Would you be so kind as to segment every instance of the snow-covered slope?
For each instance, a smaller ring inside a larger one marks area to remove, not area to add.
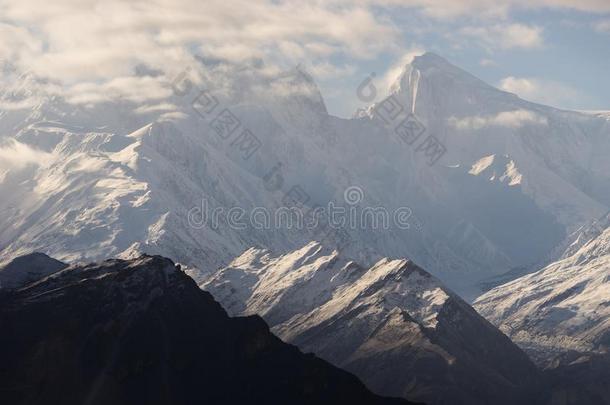
[[[610,227],[610,212],[603,216],[584,225],[566,239],[564,244],[557,247],[559,254],[557,256],[558,259],[564,259],[572,256],[585,245],[602,234],[604,230]]]
[[[475,307],[482,315],[498,326],[522,347],[529,351],[544,364],[555,354],[572,350],[582,352],[595,352],[606,353],[610,347],[610,226],[579,247],[572,244],[568,250],[571,254],[535,273],[523,277],[491,290],[476,300]]]
[[[177,84],[171,77],[157,100],[118,100],[75,105],[56,95],[50,96],[36,80],[16,81],[13,91],[2,93],[2,101],[12,106],[0,112],[0,261],[37,250],[66,261],[135,255],[141,251],[161,254],[199,270],[193,272],[200,281],[252,245],[259,245],[280,252],[290,252],[310,240],[323,238],[321,229],[299,230],[284,226],[267,230],[246,221],[246,227],[230,226],[224,218],[216,227],[202,221],[201,211],[237,207],[251,214],[258,206],[273,211],[300,196],[304,211],[333,202],[348,208],[343,192],[354,185],[363,191],[358,209],[382,207],[390,213],[408,206],[410,228],[363,226],[343,229],[345,235],[324,241],[369,267],[382,257],[410,257],[467,299],[478,295],[477,281],[540,261],[558,244],[584,224],[608,211],[610,200],[610,123],[604,116],[562,111],[530,103],[491,87],[433,54],[425,54],[406,66],[391,95],[405,112],[414,112],[426,128],[421,140],[433,134],[448,150],[434,165],[418,143],[409,145],[394,130],[399,121],[388,124],[381,122],[382,101],[352,119],[340,119],[327,113],[322,97],[311,77],[299,69],[276,75],[263,74],[256,69],[203,64],[191,67],[191,82]],[[233,135],[219,134],[213,116],[206,115],[210,95],[218,101],[217,112],[224,108],[238,118],[240,125]],[[258,148],[252,153],[238,136],[245,128],[258,138]]]
[[[533,388],[538,376],[533,364],[510,340],[476,313],[471,307],[450,291],[438,280],[408,260],[381,259],[369,268],[344,258],[335,250],[325,249],[315,241],[302,248],[284,255],[276,256],[264,249],[250,248],[200,287],[212,293],[231,315],[259,314],[269,323],[275,333],[286,341],[292,343],[358,375],[374,391],[386,395],[402,397],[431,404],[451,403],[455,404],[522,403],[536,399]]]

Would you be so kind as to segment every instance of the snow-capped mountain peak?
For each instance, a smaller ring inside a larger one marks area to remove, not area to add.
[[[450,77],[452,80],[484,87],[491,89],[494,88],[466,71],[451,63],[446,59],[433,52],[427,52],[420,56],[415,56],[409,67],[411,67],[418,70],[427,77],[445,80]]]

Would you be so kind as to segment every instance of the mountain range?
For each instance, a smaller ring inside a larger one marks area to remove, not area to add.
[[[288,254],[277,256],[266,250],[251,248],[200,286],[212,294],[232,316],[260,314],[280,338],[356,374],[376,393],[402,397],[429,404],[483,404],[544,403],[546,393],[542,376],[527,356],[504,335],[437,279],[410,261],[383,258],[369,268],[344,258],[335,250],[330,250],[314,242]]]
[[[4,150],[27,150],[29,159],[0,169],[0,256],[4,261],[34,251],[43,251],[63,261],[96,260],[112,256],[135,257],[141,252],[162,254],[200,272],[199,282],[252,246],[261,246],[284,254],[328,235],[319,229],[295,229],[285,226],[265,230],[248,220],[236,228],[224,217],[212,225],[205,213],[236,207],[250,214],[258,208],[273,210],[295,205],[306,211],[333,202],[345,208],[352,207],[345,200],[346,189],[362,190],[357,209],[381,207],[389,212],[408,208],[408,226],[345,226],[341,234],[325,241],[367,267],[384,257],[409,257],[469,301],[481,293],[480,282],[522,267],[529,273],[550,260],[555,249],[579,228],[608,212],[610,202],[609,125],[608,115],[565,111],[524,101],[517,96],[492,87],[434,54],[426,53],[407,65],[387,97],[345,119],[329,115],[314,80],[299,68],[277,75],[264,74],[255,67],[233,67],[204,61],[166,84],[173,91],[162,101],[136,103],[125,100],[82,105],[44,93],[43,79],[30,77],[2,95],[3,102],[19,101],[21,88],[28,86],[31,109],[15,108],[0,112],[0,137]]]
[[[258,64],[240,65],[202,59],[175,78],[168,77],[164,97],[79,103],[48,91],[54,84],[39,76],[16,75],[13,87],[1,92],[0,140],[0,325],[21,338],[1,334],[0,349],[8,360],[0,374],[0,392],[11,403],[52,403],[68,385],[79,387],[68,402],[121,403],[142,390],[152,402],[192,403],[197,393],[193,375],[204,375],[210,401],[239,402],[252,397],[289,402],[333,401],[345,395],[357,403],[393,402],[370,393],[350,372],[377,394],[434,404],[541,403],[548,404],[604,404],[610,401],[608,389],[610,208],[610,113],[562,110],[530,102],[489,85],[431,52],[407,64],[387,95],[344,119],[330,115],[314,79],[300,67],[277,74]],[[332,206],[365,221],[337,225],[324,216],[312,226],[299,226],[276,214],[305,215]],[[305,355],[271,335],[266,324],[281,339],[323,359]],[[57,364],[61,371],[52,379],[41,364]],[[141,68],[135,74],[143,78],[163,73]],[[300,364],[287,373],[286,363]],[[212,296],[234,317],[229,318]]]

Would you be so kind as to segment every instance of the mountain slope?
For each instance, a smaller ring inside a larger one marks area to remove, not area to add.
[[[15,259],[5,266],[0,269],[0,288],[13,289],[37,280],[43,277],[63,269],[68,265],[52,258],[42,253],[34,253],[19,257]]]
[[[264,322],[259,317],[229,318],[209,294],[199,290],[194,282],[169,260],[158,257],[144,256],[130,261],[110,260],[97,264],[71,266],[17,290],[0,293],[0,328],[11,333],[0,333],[0,402],[14,404],[137,404],[241,404],[245,403],[300,404],[320,403],[335,404],[341,401],[358,404],[401,404],[407,401],[380,398],[372,394],[353,376],[282,342],[270,333]]]
[[[610,403],[610,388],[607,383],[610,379],[610,355],[593,353],[586,354],[571,352],[557,356],[544,372],[553,392],[551,404],[574,404],[605,405]]]
[[[493,289],[476,300],[475,307],[482,315],[495,324],[521,346],[531,351],[544,364],[555,354],[572,350],[580,352],[607,352],[610,345],[610,227],[600,232],[584,232],[593,236],[587,243],[581,241],[582,246],[572,245],[568,248],[569,255],[537,272],[523,277]]]
[[[211,292],[232,315],[260,314],[281,338],[356,374],[375,392],[435,404],[532,403],[544,397],[544,389],[534,385],[541,380],[533,364],[510,340],[477,314],[473,309],[429,274],[409,261],[382,259],[368,269],[314,242],[286,255],[276,256],[265,250],[251,248],[200,287]]]

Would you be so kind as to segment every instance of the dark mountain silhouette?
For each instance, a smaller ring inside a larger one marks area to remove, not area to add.
[[[303,354],[295,347],[284,343],[272,334],[263,320],[257,316],[230,318],[217,302],[169,260],[156,256],[143,256],[130,261],[110,260],[97,264],[71,266],[18,289],[0,291],[0,403],[13,405],[28,404],[97,405],[150,404],[408,404],[405,400],[383,398],[373,394],[354,376],[310,354]]]

